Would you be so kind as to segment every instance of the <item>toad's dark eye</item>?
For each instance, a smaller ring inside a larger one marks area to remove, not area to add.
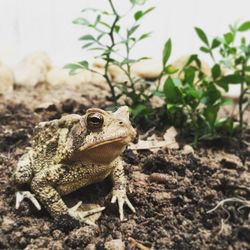
[[[102,115],[98,113],[90,113],[87,117],[87,127],[90,129],[97,129],[102,127],[103,123],[104,120]]]

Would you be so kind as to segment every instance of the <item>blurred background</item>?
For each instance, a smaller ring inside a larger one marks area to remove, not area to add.
[[[72,24],[73,20],[84,15],[80,11],[88,7],[98,7],[103,9],[107,9],[108,5],[106,0],[30,0],[0,0],[0,59],[3,63],[11,66],[19,61],[25,56],[30,53],[37,50],[45,50],[51,58],[54,64],[60,66],[70,62],[92,58],[93,54],[85,50],[81,50],[81,44],[77,39],[86,32],[79,26]],[[246,0],[229,1],[227,0],[212,0],[208,1],[194,0],[176,0],[172,1],[164,0],[152,0],[147,2],[148,7],[154,6],[157,8],[142,20],[142,31],[153,31],[152,36],[141,44],[134,52],[134,56],[147,56],[160,59],[163,45],[167,38],[171,37],[173,42],[173,52],[171,57],[173,61],[180,56],[198,51],[201,43],[194,31],[195,26],[201,27],[210,36],[220,35],[227,30],[227,26],[238,21],[242,22],[249,19],[250,1]],[[123,12],[128,6],[128,1],[115,0],[114,2]]]

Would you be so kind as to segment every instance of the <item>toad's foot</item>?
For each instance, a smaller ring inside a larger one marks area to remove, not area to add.
[[[127,197],[126,192],[122,190],[113,190],[112,194],[112,198],[111,203],[116,203],[114,202],[118,201],[119,211],[120,216],[120,220],[123,221],[124,219],[124,215],[123,208],[124,204],[128,204],[127,205],[133,213],[135,213],[135,209]]]
[[[17,209],[19,208],[21,203],[25,198],[29,199],[38,210],[41,210],[41,207],[39,203],[35,197],[31,192],[27,191],[20,191],[16,192],[16,203],[15,208]]]
[[[71,208],[68,209],[68,214],[72,217],[76,219],[81,222],[83,222],[89,225],[95,225],[96,227],[96,224],[91,220],[90,216],[95,214],[98,213],[99,213],[105,209],[105,207],[100,207],[92,209],[85,211],[77,211],[78,209],[82,204],[82,202],[81,201],[76,204],[76,205]]]

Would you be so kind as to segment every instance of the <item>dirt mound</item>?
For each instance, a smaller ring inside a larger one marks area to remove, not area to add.
[[[84,188],[65,197],[66,203],[70,205],[81,198],[87,203],[96,203],[106,207],[97,223],[97,228],[81,224],[67,217],[53,220],[44,209],[38,212],[28,201],[23,202],[19,211],[15,210],[15,189],[11,183],[11,176],[18,159],[30,144],[30,139],[34,126],[38,121],[58,118],[64,113],[82,113],[86,107],[71,99],[66,99],[54,107],[46,107],[37,109],[3,100],[0,106],[0,166],[1,170],[0,183],[0,249],[84,249],[142,249],[152,248],[157,249],[250,249],[250,232],[249,207],[241,207],[242,203],[236,200],[226,203],[214,211],[208,213],[217,203],[226,198],[237,197],[241,200],[250,200],[250,176],[249,172],[250,164],[250,151],[240,151],[237,147],[228,149],[203,147],[188,155],[181,154],[181,150],[171,150],[167,153],[162,151],[153,154],[148,150],[133,151],[127,150],[123,155],[128,182],[128,197],[136,209],[136,214],[130,213],[129,209],[124,210],[128,221],[120,223],[117,206],[110,203],[112,186],[109,180]],[[244,165],[240,159],[244,154]]]

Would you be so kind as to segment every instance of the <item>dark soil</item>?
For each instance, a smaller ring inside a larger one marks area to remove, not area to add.
[[[65,197],[67,204],[73,204],[77,201],[82,200],[87,203],[95,203],[106,207],[97,223],[98,227],[93,227],[79,223],[67,217],[53,220],[45,210],[37,211],[29,201],[24,201],[19,210],[15,210],[15,188],[11,183],[11,176],[16,165],[18,159],[27,149],[30,144],[30,139],[35,124],[40,121],[58,118],[64,113],[84,113],[86,106],[74,100],[69,99],[48,107],[36,109],[30,105],[20,104],[2,99],[0,106],[0,206],[0,249],[85,249],[124,249],[145,249],[149,248],[160,249],[250,249],[250,207],[239,208],[243,205],[238,202],[230,202],[210,213],[206,213],[222,200],[233,197],[250,200],[250,152],[246,149],[240,149],[236,144],[204,146],[196,150],[194,154],[185,155],[179,150],[159,151],[155,153],[145,150],[138,152],[126,151],[123,155],[128,182],[128,195],[137,212],[133,215],[128,209],[124,209],[127,221],[120,223],[117,206],[110,203],[112,186],[109,180],[84,188]]]

